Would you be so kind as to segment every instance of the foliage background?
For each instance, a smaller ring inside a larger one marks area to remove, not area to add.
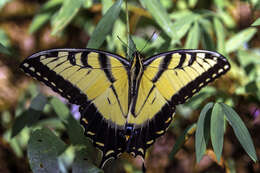
[[[75,105],[68,105],[65,100],[60,101],[50,89],[27,77],[18,69],[19,63],[26,57],[37,51],[53,48],[70,47],[78,48],[93,47],[126,56],[127,50],[117,36],[126,42],[127,38],[127,29],[124,3],[112,29],[105,32],[103,27],[97,35],[93,34],[98,22],[115,1],[109,0],[0,0],[0,124],[0,172],[31,172],[31,168],[36,172],[58,172],[81,172],[85,171],[94,172],[102,171],[94,166],[99,161],[100,157],[87,139],[82,136],[82,130],[76,121],[79,117]],[[254,163],[242,148],[230,127],[226,126],[223,152],[221,162],[218,163],[211,147],[209,146],[203,159],[197,165],[194,148],[194,136],[192,131],[186,142],[174,157],[169,157],[177,138],[181,135],[186,128],[196,122],[202,107],[209,101],[221,101],[232,106],[244,121],[252,137],[258,157],[260,153],[259,131],[260,126],[260,44],[259,21],[253,24],[260,15],[260,4],[259,0],[241,1],[235,0],[231,1],[217,0],[210,1],[202,0],[148,0],[129,0],[128,3],[130,32],[138,50],[142,50],[142,55],[149,56],[159,52],[183,48],[197,48],[218,51],[227,57],[231,63],[232,68],[227,74],[203,90],[189,102],[184,105],[179,106],[173,123],[167,133],[156,142],[149,150],[146,161],[147,172],[238,172],[243,173],[260,171],[260,163]],[[132,158],[126,154],[105,168],[106,172],[140,172],[142,164],[141,160]],[[38,160],[42,164],[34,166],[31,159],[36,157],[39,150],[46,151]],[[97,44],[103,37],[106,41],[101,45]],[[43,170],[41,165],[50,164],[52,165]],[[145,41],[150,38],[155,30],[155,35],[149,42]],[[92,38],[92,44],[88,43]],[[45,163],[46,159],[51,162]],[[107,24],[112,22],[107,20]]]

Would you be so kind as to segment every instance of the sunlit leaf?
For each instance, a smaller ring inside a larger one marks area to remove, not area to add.
[[[214,24],[215,32],[216,32],[217,42],[217,50],[219,53],[223,53],[224,55],[225,51],[225,32],[224,27],[220,20],[219,19],[215,17],[213,20]]]
[[[102,2],[102,14],[104,15],[107,11],[113,4],[113,1],[111,0],[101,0]]]
[[[199,0],[189,0],[188,3],[189,7],[194,8],[198,1]]]
[[[29,33],[31,33],[31,34],[37,31],[38,30],[51,19],[51,17],[62,3],[64,1],[62,0],[51,0],[47,2],[42,6],[42,7],[39,12],[33,19],[29,29]]]
[[[187,32],[190,28],[193,22],[197,21],[200,17],[200,16],[194,13],[188,13],[183,17],[178,18],[175,22],[174,22],[172,27],[176,30],[176,32],[178,39],[181,39]]]
[[[227,26],[229,28],[234,28],[236,26],[236,22],[235,21],[230,14],[225,11],[220,10],[219,12],[218,10],[218,15],[222,20],[226,27]]]
[[[110,33],[115,22],[118,18],[121,8],[122,3],[123,1],[121,0],[119,0],[115,2],[112,7],[110,7],[102,18],[99,22],[91,36],[90,40],[88,42],[87,47],[90,48],[94,48],[98,49],[101,46],[105,39],[108,34]]]
[[[229,53],[230,53],[236,50],[245,43],[249,41],[255,34],[257,31],[257,29],[255,28],[248,28],[241,31],[229,39],[226,43],[226,52]]]
[[[211,140],[213,148],[217,158],[218,162],[220,162],[220,160],[222,152],[223,147],[224,135],[225,121],[223,112],[221,107],[219,103],[216,103],[213,108],[212,110],[211,119],[210,124],[211,122],[210,128]]]
[[[188,34],[187,39],[185,43],[185,49],[194,49],[198,48],[199,43],[200,39],[200,30],[198,22],[195,22],[193,26],[191,28]]]
[[[210,125],[209,124],[210,117],[212,106],[213,108],[213,103],[208,103],[202,110],[200,114],[199,119],[197,123],[197,127],[195,135],[195,143],[196,159],[197,163],[200,162],[200,161],[205,153],[206,149],[208,134],[210,129],[209,128]]]
[[[239,50],[238,53],[238,59],[241,65],[244,67],[248,66],[250,64],[259,64],[260,66],[260,55],[254,52],[247,50]]]
[[[237,113],[230,107],[223,103],[220,103],[221,106],[226,117],[226,118],[233,129],[237,138],[244,149],[254,162],[258,161],[257,160],[256,152],[254,147],[253,142],[249,133],[245,125]]]
[[[1,11],[1,7],[2,9],[7,3],[11,1],[12,0],[1,0],[0,3],[0,9]]]
[[[56,34],[68,25],[71,20],[72,20],[79,10],[81,6],[84,1],[85,0],[64,0],[64,1],[61,8],[60,7],[59,13],[55,17],[53,23],[53,29],[51,34],[54,35]]]
[[[177,33],[176,32],[170,19],[169,15],[168,15],[166,10],[158,0],[151,0],[147,1],[145,0],[141,0],[142,3],[147,9],[153,17],[158,24],[170,38],[177,41],[178,39]]]
[[[253,23],[253,24],[250,25],[252,26],[259,26],[260,24],[260,18],[256,19]]]

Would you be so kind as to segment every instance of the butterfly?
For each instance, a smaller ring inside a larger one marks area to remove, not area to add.
[[[127,152],[134,156],[140,155],[144,160],[146,149],[155,142],[155,139],[163,135],[169,126],[173,118],[176,106],[185,102],[203,87],[225,73],[230,69],[230,65],[226,58],[220,54],[215,52],[203,50],[177,50],[161,53],[150,57],[146,59],[138,52],[134,52],[133,57],[130,61],[116,54],[94,49],[52,49],[33,54],[21,63],[20,68],[26,73],[42,82],[67,99],[70,103],[79,105],[79,111],[81,115],[80,122],[83,126],[85,130],[85,135],[92,139],[94,145],[102,151],[102,157],[101,166],[102,168],[108,159],[119,157],[123,152]]]

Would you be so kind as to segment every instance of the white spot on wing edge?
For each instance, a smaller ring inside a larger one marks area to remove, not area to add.
[[[225,65],[224,68],[224,69],[228,69],[229,67],[229,65]]]
[[[23,66],[27,68],[28,66],[29,68],[29,64],[28,63],[24,63]]]
[[[34,72],[35,70],[35,68],[33,67],[31,67],[28,69]]]

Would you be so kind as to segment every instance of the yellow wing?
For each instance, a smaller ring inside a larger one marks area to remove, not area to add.
[[[128,95],[129,82],[128,77],[128,70],[129,62],[120,56],[98,50],[88,49],[54,49],[37,53],[24,60],[24,61],[20,66],[26,73],[44,83],[62,96],[66,98],[72,103],[80,105],[81,123],[85,129],[85,134],[92,139],[96,147],[100,148],[103,152],[103,162],[111,157],[115,157],[125,149],[125,140],[120,133],[124,130],[124,126],[126,119],[129,104]]]
[[[130,146],[132,152],[144,156],[145,149],[153,143],[155,139],[165,133],[171,121],[176,105],[183,103],[197,92],[204,86],[229,70],[230,66],[227,60],[220,54],[213,52],[201,50],[178,50],[160,54],[152,57],[144,61],[144,71],[139,86],[134,113],[128,117],[128,122],[134,124],[136,129],[139,131],[135,136],[131,145]]]

